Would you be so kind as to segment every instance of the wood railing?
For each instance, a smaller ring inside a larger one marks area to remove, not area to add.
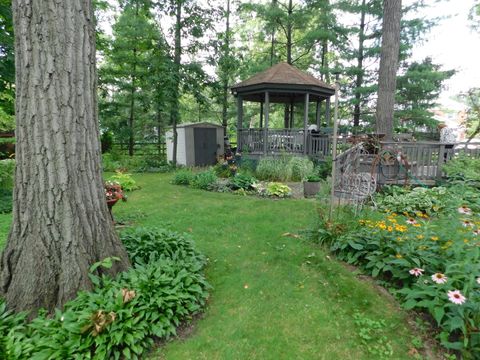
[[[434,181],[439,179],[444,175],[442,170],[443,164],[460,154],[464,154],[468,156],[477,158],[480,157],[480,142],[470,143],[466,143],[448,144],[436,142],[381,142],[381,150],[380,154],[382,157],[378,163],[379,169],[379,182],[392,182],[404,180],[408,177],[414,180],[423,181]],[[388,156],[391,151],[391,160],[389,165]]]
[[[331,138],[327,135],[323,135],[307,131],[306,142],[303,129],[267,129],[267,130],[256,128],[242,129],[238,133],[240,145],[240,149],[243,153],[254,154],[277,154],[286,153],[299,155],[304,154],[314,157],[323,158],[332,154],[332,145]]]

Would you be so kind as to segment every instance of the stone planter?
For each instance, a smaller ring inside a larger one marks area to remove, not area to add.
[[[320,182],[303,182],[304,188],[304,196],[307,197],[313,197],[317,195],[320,190]]]

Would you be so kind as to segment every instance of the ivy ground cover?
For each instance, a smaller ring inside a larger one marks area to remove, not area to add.
[[[130,194],[128,202],[116,205],[113,212],[116,219],[127,223],[132,222],[137,226],[158,226],[189,233],[195,240],[198,249],[209,258],[206,273],[207,280],[213,286],[203,317],[193,324],[193,331],[181,339],[169,342],[150,355],[151,359],[378,359],[384,358],[412,359],[412,349],[418,345],[417,336],[406,324],[405,315],[396,305],[368,283],[360,281],[342,265],[331,259],[317,246],[297,236],[301,230],[309,227],[316,215],[314,200],[291,200],[273,201],[265,199],[210,192],[171,185],[172,175],[138,174],[133,175],[141,189]],[[8,221],[8,215],[0,215],[0,238],[5,239]]]

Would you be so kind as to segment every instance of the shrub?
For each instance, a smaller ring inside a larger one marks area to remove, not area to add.
[[[185,262],[194,266],[202,268],[206,265],[206,258],[196,250],[193,241],[189,235],[185,234],[179,234],[175,232],[159,228],[138,228],[134,229],[130,229],[121,233],[120,237],[127,251],[132,262],[137,263],[147,263],[168,258],[181,262]]]
[[[90,292],[80,292],[77,298],[67,303],[63,311],[57,310],[53,316],[42,313],[30,323],[26,323],[24,314],[16,315],[8,313],[4,305],[0,303],[0,354],[7,359],[139,359],[153,344],[153,337],[167,338],[176,334],[176,327],[201,309],[207,298],[208,285],[201,272],[205,262],[203,256],[195,250],[191,241],[180,235],[170,232],[165,241],[164,230],[138,230],[138,236],[130,235],[129,244],[136,245],[155,252],[157,256],[142,257],[139,253],[131,256],[137,259],[131,269],[118,275],[115,279],[90,275],[96,289]],[[99,266],[111,266],[111,258],[92,266],[92,272]]]
[[[312,161],[305,157],[292,157],[289,162],[287,166],[291,168],[291,174],[290,181],[300,181],[313,171],[314,166]]]
[[[5,213],[10,213],[12,210],[12,191],[10,190],[4,189],[0,189],[0,214]]]
[[[237,168],[235,164],[230,164],[226,163],[220,164],[222,163],[217,163],[213,168],[214,171],[217,176],[221,178],[228,178],[234,176],[236,172]]]
[[[114,172],[119,170],[123,172],[155,172],[166,173],[174,170],[173,166],[170,164],[162,157],[153,155],[133,156],[126,156],[122,155],[116,151],[112,151],[109,153],[102,154],[103,164],[103,171]]]
[[[109,179],[110,182],[118,183],[124,191],[132,191],[138,189],[139,189],[139,187],[136,183],[136,181],[132,178],[131,174],[125,173],[124,173],[117,171],[115,175],[111,176]]]
[[[189,185],[193,182],[194,175],[191,170],[185,169],[181,169],[176,172],[173,179],[172,180],[172,184],[179,185]]]
[[[466,183],[480,188],[480,158],[472,158],[465,155],[461,155],[456,158],[450,161],[443,165],[443,170],[447,176],[447,180],[451,183]]]
[[[291,195],[291,188],[286,185],[276,182],[271,182],[267,184],[266,190],[266,194],[267,196],[278,197],[282,198],[287,197]]]
[[[253,185],[257,182],[255,178],[253,176],[246,174],[237,174],[230,180],[229,185],[232,190],[239,190],[237,189],[249,190],[253,189]]]
[[[300,181],[308,174],[312,172],[313,168],[313,163],[308,158],[302,157],[297,157],[281,156],[283,157],[274,158],[268,157],[260,159],[260,160],[256,169],[256,175],[260,180],[279,181]]]
[[[13,187],[14,178],[15,164],[15,160],[11,159],[6,159],[4,160],[0,160],[0,189],[12,189]]]
[[[325,179],[330,176],[331,176],[332,168],[332,161],[331,157],[328,157],[323,160],[325,161],[318,162],[318,163],[315,167],[313,172],[318,175],[321,179]]]
[[[198,189],[207,190],[211,190],[211,187],[216,183],[218,179],[213,170],[209,170],[202,172],[195,175],[190,185],[194,188]]]

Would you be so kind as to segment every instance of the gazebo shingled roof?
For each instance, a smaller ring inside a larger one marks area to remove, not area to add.
[[[255,75],[248,79],[234,85],[231,88],[234,95],[241,94],[246,101],[263,101],[263,92],[268,90],[271,94],[271,101],[281,103],[295,101],[301,101],[304,94],[308,92],[311,96],[311,100],[322,100],[327,98],[334,94],[335,88],[307,73],[302,71],[287,63],[279,63]]]

